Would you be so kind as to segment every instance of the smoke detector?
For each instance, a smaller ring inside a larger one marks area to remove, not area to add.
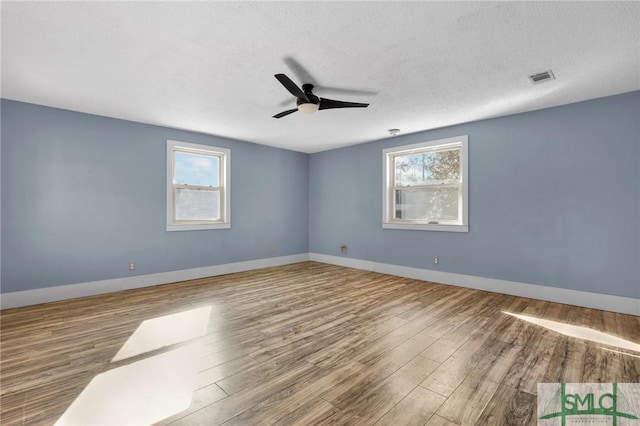
[[[532,84],[538,84],[543,82],[550,81],[555,79],[555,77],[551,70],[547,70],[542,72],[531,75],[528,76],[528,77]]]

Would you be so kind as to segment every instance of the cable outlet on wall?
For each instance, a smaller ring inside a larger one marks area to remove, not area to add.
[[[340,247],[341,253],[344,255],[348,254],[347,253],[347,245],[342,244]]]
[[[135,271],[136,266],[135,262],[130,262],[129,265],[129,271]]]
[[[439,263],[439,257],[434,257],[433,262],[434,264],[438,265]]]

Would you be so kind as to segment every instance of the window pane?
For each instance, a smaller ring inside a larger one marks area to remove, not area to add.
[[[174,184],[185,184],[201,186],[219,186],[219,157],[176,151],[174,154]]]
[[[220,190],[198,190],[183,188],[176,188],[175,193],[175,220],[220,220]]]
[[[458,206],[459,200],[457,187],[445,187],[447,188],[405,189],[396,189],[395,194],[395,200],[396,204],[395,215],[396,219],[412,220],[443,221],[458,220]]]
[[[413,186],[456,183],[460,181],[460,147],[443,151],[429,151],[422,153],[394,156],[395,186]]]

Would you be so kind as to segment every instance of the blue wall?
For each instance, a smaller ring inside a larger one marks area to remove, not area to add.
[[[1,212],[2,228],[2,292],[8,292],[221,264],[308,252],[308,155],[234,140],[11,101],[2,100]],[[166,143],[167,139],[224,147],[232,150],[231,230],[166,232]],[[127,268],[129,261],[136,261],[136,272],[130,273]],[[273,244],[277,244],[277,253],[270,252]]]
[[[310,252],[340,256],[339,244],[349,245],[347,257],[470,275],[640,298],[640,91],[585,102],[414,134],[308,155],[244,142],[5,100],[1,104],[1,242],[2,292],[16,291]],[[385,148],[464,134],[469,135],[470,179],[469,234],[381,229],[381,151]],[[165,152],[167,139],[226,147],[232,150],[232,226],[231,230],[166,232]],[[135,273],[126,271],[129,260],[138,263]],[[440,256],[440,265],[431,263],[434,256]],[[272,244],[279,246],[276,254],[271,253]]]
[[[340,256],[340,244],[348,244],[348,257],[412,267],[638,298],[640,291],[640,91],[553,108],[423,132],[315,154],[310,156],[310,252]],[[470,174],[469,233],[414,231],[382,229],[382,149],[390,147],[450,137],[469,134],[469,170]],[[440,256],[440,265],[433,265],[434,256]]]

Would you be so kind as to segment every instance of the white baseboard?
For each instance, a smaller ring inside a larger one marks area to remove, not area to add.
[[[159,273],[43,288],[2,294],[0,300],[0,309],[5,309],[88,296],[182,281],[302,262],[309,260],[415,279],[524,297],[640,316],[640,299],[545,286],[423,269],[315,253],[304,253],[295,255],[285,256]]]
[[[309,261],[309,253],[269,258],[189,269],[105,280],[14,292],[2,294],[0,300],[0,309],[7,309],[44,303],[88,296],[151,286],[232,273]]]
[[[539,285],[459,274],[395,265],[329,255],[309,253],[310,260],[320,262],[409,278],[482,290],[523,297],[604,310],[640,316],[640,299],[589,292]]]

